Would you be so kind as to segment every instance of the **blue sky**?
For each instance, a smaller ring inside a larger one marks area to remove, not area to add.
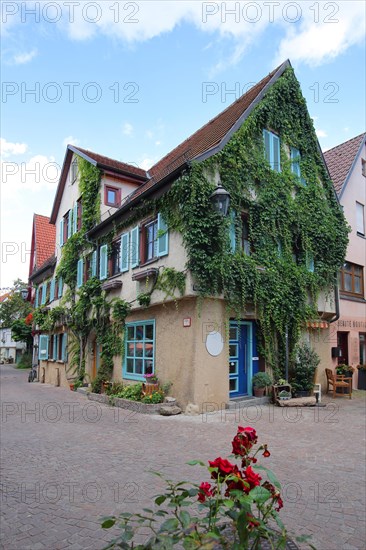
[[[10,2],[4,0],[1,5],[2,37],[2,62],[1,145],[2,153],[1,224],[2,234],[1,287],[8,287],[16,277],[27,278],[33,212],[50,215],[57,181],[57,166],[62,165],[66,144],[70,143],[147,168],[236,99],[240,94],[287,58],[291,60],[305,96],[323,149],[328,149],[364,131],[365,47],[365,6],[363,1],[313,2],[200,2],[180,1],[110,2],[67,1]]]

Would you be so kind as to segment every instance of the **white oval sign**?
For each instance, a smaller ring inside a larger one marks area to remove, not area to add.
[[[222,352],[224,345],[223,339],[221,334],[218,332],[212,332],[207,335],[206,340],[206,348],[208,352],[211,356],[217,356]]]

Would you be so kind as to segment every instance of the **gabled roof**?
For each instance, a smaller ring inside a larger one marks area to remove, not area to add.
[[[290,61],[287,60],[270,73],[233,103],[175,148],[149,169],[148,174],[150,179],[127,197],[126,202],[130,202],[182,167],[191,160],[203,160],[211,156],[224,147],[234,133],[241,125],[264,95],[268,88],[280,77],[287,67],[291,66]]]
[[[149,179],[146,171],[136,166],[118,161],[82,148],[69,145],[67,147],[59,181],[50,218],[50,223],[55,224],[68,173],[72,158],[74,153],[85,159],[93,165],[101,169],[115,173],[117,175],[126,177],[138,185],[140,185]]]
[[[363,133],[323,153],[334,187],[339,198],[342,193],[352,170],[355,161],[358,156],[360,150],[365,141],[366,134]]]
[[[33,229],[31,250],[30,269],[30,273],[40,268],[49,258],[53,256],[55,252],[56,234],[56,230],[55,226],[50,224],[50,218],[42,215],[34,214],[33,223]]]
[[[0,296],[0,303],[4,302],[10,297],[10,293],[8,293],[10,292],[6,293]]]
[[[36,265],[38,269],[43,263],[55,254],[56,227],[50,224],[50,218],[46,216],[35,214],[34,217],[35,244],[36,260]]]

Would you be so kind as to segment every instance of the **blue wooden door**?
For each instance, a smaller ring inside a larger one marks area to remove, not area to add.
[[[229,390],[231,398],[248,395],[248,378],[251,377],[249,358],[249,340],[248,336],[249,332],[249,328],[247,324],[231,321],[229,331]]]

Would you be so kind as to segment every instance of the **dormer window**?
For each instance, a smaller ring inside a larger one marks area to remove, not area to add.
[[[107,185],[105,187],[105,195],[104,199],[105,205],[113,207],[118,207],[120,206],[121,198],[121,190],[118,188]]]

